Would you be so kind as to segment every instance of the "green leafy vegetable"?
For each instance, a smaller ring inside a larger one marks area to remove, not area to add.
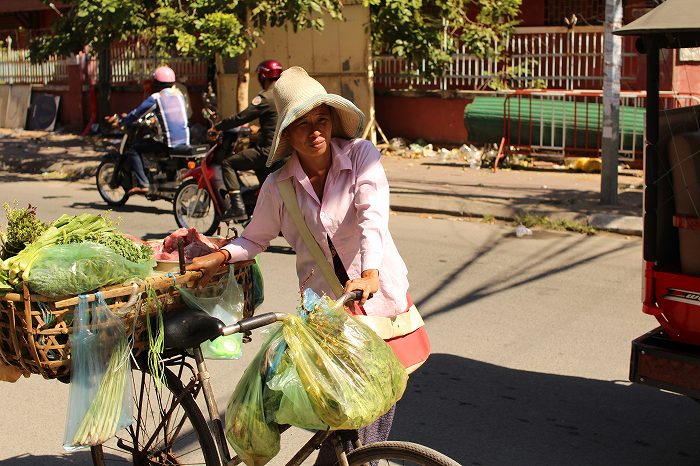
[[[36,213],[36,207],[29,205],[25,208],[18,208],[16,204],[11,205],[4,202],[3,207],[5,211],[7,219],[7,229],[3,237],[3,245],[2,258],[4,259],[17,254],[36,239],[47,229],[47,225],[37,218]]]
[[[41,249],[32,267],[28,277],[25,281],[32,292],[48,297],[53,298],[82,294],[104,286],[121,283],[131,279],[147,277],[151,273],[152,263],[134,263],[120,256],[105,246],[96,243],[86,242],[78,244],[52,245]]]
[[[9,258],[3,262],[3,270],[7,273],[9,284],[17,286],[21,280],[27,280],[33,264],[42,250],[48,246],[81,243],[93,240],[101,244],[106,243],[113,250],[110,244],[115,248],[120,249],[116,253],[121,255],[129,248],[127,259],[139,257],[146,259],[131,262],[155,264],[152,257],[152,253],[134,244],[132,249],[125,241],[131,241],[122,235],[106,215],[102,216],[87,213],[76,216],[63,215],[56,220],[33,242],[15,256]]]

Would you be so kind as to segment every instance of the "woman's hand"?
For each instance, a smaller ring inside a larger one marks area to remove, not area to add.
[[[120,121],[120,117],[115,113],[115,114],[108,116],[105,117],[105,122],[114,128],[116,128],[120,126],[119,119]]]
[[[211,279],[218,269],[225,264],[230,256],[225,253],[224,250],[219,250],[205,256],[195,257],[192,262],[192,263],[186,266],[187,271],[202,271],[202,276],[197,283],[197,288],[200,289],[204,287]]]
[[[361,277],[362,278],[352,279],[346,282],[344,292],[350,292],[356,290],[363,290],[362,298],[359,304],[363,305],[369,298],[370,293],[374,293],[378,291],[379,287],[379,270],[375,269],[369,269],[362,272]]]

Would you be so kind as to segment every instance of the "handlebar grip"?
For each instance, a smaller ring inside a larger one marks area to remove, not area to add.
[[[355,301],[359,301],[362,299],[362,295],[363,291],[361,290],[354,290],[348,293],[350,294],[349,299],[350,300]],[[373,293],[369,293],[368,299],[372,298],[373,297]]]
[[[267,313],[241,320],[237,324],[240,328],[238,331],[242,333],[256,329],[276,322],[279,318],[276,313]]]

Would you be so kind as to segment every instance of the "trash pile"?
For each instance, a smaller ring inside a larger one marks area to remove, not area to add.
[[[498,154],[498,148],[496,144],[486,146],[482,148],[478,148],[472,144],[463,144],[462,146],[449,149],[445,148],[436,148],[431,144],[427,143],[423,140],[419,139],[412,143],[408,143],[404,138],[392,138],[388,144],[380,144],[378,146],[382,155],[391,155],[414,159],[423,158],[431,158],[437,163],[455,163],[464,164],[470,168],[476,169],[492,167],[495,160]]]
[[[493,168],[495,162],[498,155],[498,144],[488,144],[480,149],[472,144],[465,144],[450,149],[435,147],[420,138],[411,143],[401,137],[397,137],[377,146],[383,155],[390,155],[413,159],[427,158],[437,163],[450,163],[463,165],[472,169]],[[542,156],[539,164],[533,160],[533,154],[518,152],[517,147],[509,147],[505,150],[506,154],[498,163],[500,168],[520,168],[546,164],[548,168],[566,170],[588,173],[601,173],[602,166],[601,157],[564,157],[560,154],[556,155],[557,161],[551,161],[552,157]],[[617,170],[623,170],[629,167],[621,163]]]

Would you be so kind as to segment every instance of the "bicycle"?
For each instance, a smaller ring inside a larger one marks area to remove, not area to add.
[[[165,386],[158,390],[145,362],[134,368],[134,423],[107,444],[93,446],[91,450],[93,462],[96,466],[104,466],[117,462],[124,462],[126,458],[112,458],[107,452],[115,450],[128,455],[134,465],[165,465],[204,464],[208,466],[233,466],[241,462],[240,458],[231,456],[200,345],[207,340],[239,333],[250,335],[251,331],[283,320],[287,314],[268,313],[244,319],[229,326],[201,311],[187,308],[165,314],[164,321],[165,350],[161,356],[164,363]],[[288,461],[287,466],[300,465],[329,437],[335,447],[339,465],[348,466],[387,461],[426,466],[460,466],[457,462],[438,452],[419,444],[397,441],[378,442],[362,446],[356,439],[350,439],[342,431],[319,431]],[[204,398],[209,416],[208,422],[195,400],[201,394]],[[340,298],[343,303],[362,298],[360,292],[347,293]],[[352,441],[356,448],[347,454],[341,445],[348,440]],[[291,426],[280,426],[281,433]],[[187,375],[189,380],[182,383]],[[194,366],[189,362],[194,358]]]

